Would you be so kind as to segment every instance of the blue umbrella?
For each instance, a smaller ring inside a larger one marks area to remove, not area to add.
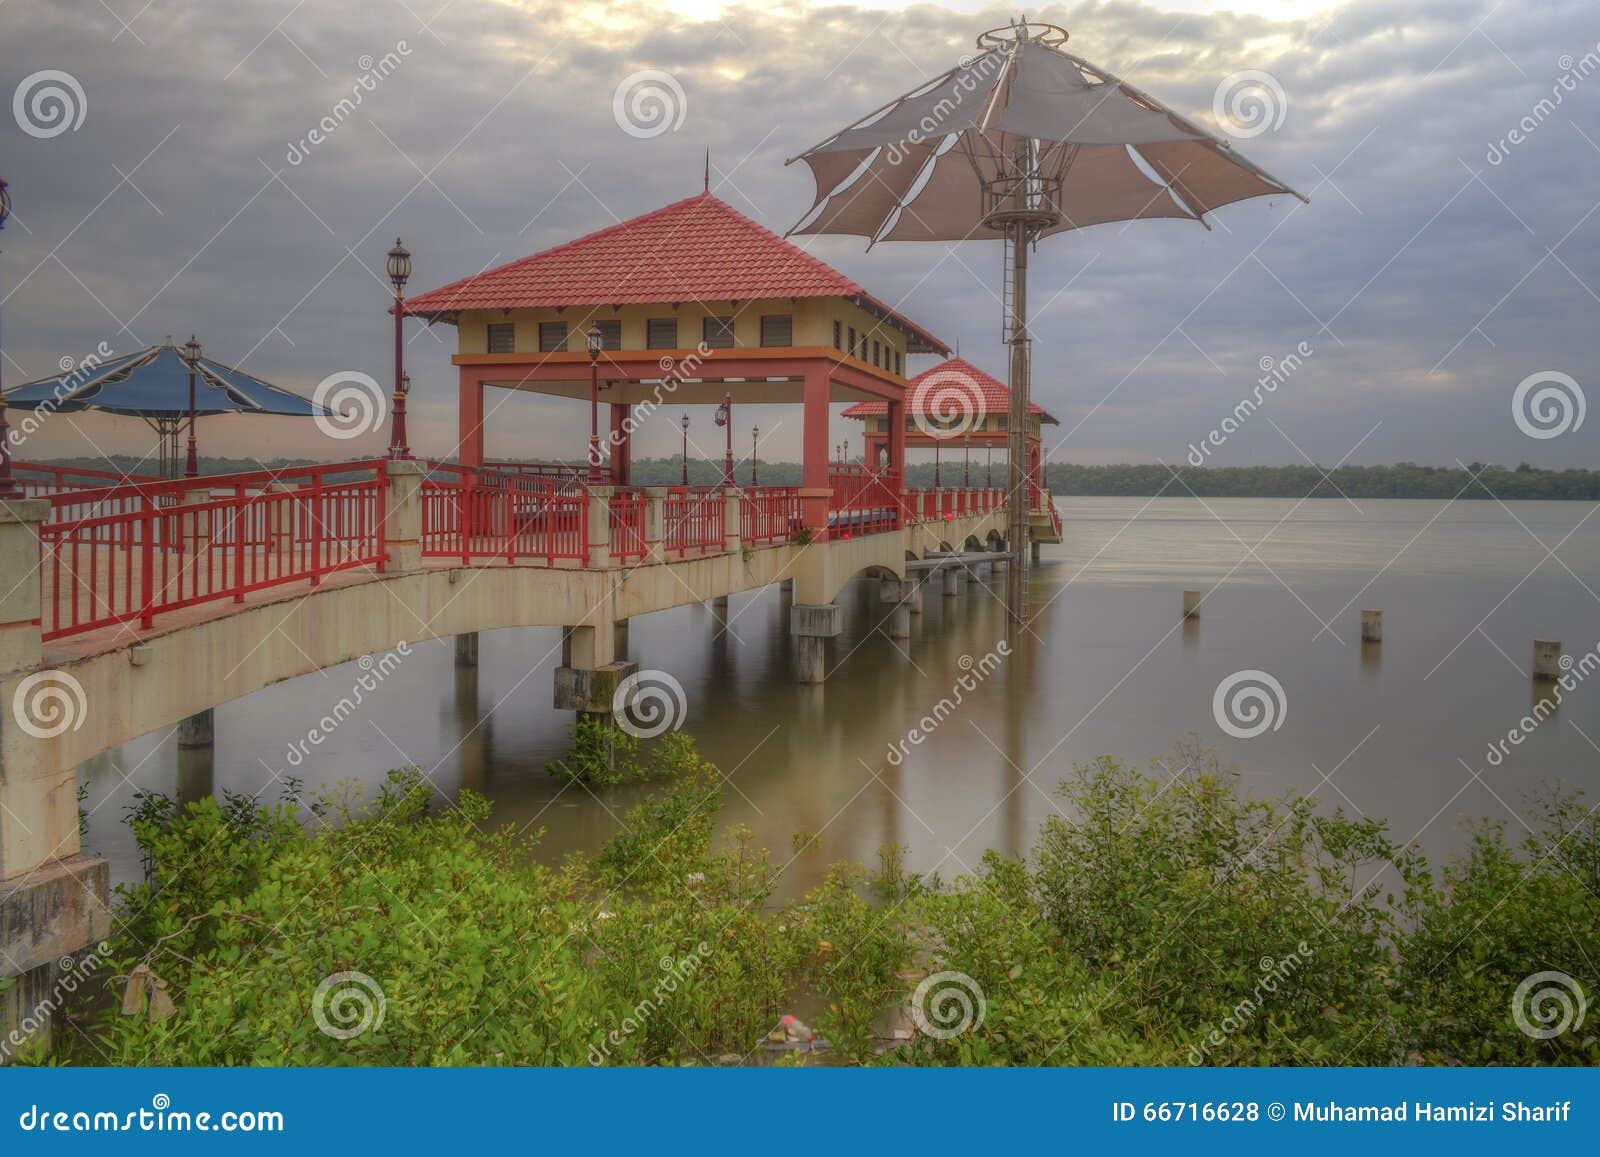
[[[166,342],[129,355],[87,359],[69,372],[22,385],[4,393],[7,406],[46,412],[98,411],[144,418],[160,435],[163,474],[176,474],[178,435],[186,418],[227,413],[249,413],[311,417],[332,415],[327,408],[224,363],[200,355],[194,362],[194,392],[191,406],[189,361],[169,336]]]

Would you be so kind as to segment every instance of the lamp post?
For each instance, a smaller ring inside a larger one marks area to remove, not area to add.
[[[599,399],[598,362],[603,342],[602,334],[597,323],[592,323],[586,332],[586,345],[590,360],[591,382],[591,430],[589,450],[588,484],[601,485],[604,481],[601,460],[600,441],[598,431],[598,403]]]
[[[719,406],[714,420],[716,425],[725,428],[725,457],[723,479],[723,485],[730,488],[734,485],[731,412],[732,398],[731,393],[726,393],[722,402]]]
[[[411,255],[397,236],[395,246],[387,253],[387,272],[394,289],[393,311],[395,323],[394,386],[394,404],[389,458],[398,460],[412,458],[407,439],[405,416],[405,406],[407,387],[403,364],[403,289],[411,274]]]
[[[188,430],[186,459],[184,473],[184,478],[193,478],[198,475],[196,425],[196,374],[202,348],[196,337],[192,335],[183,348],[183,356],[188,368]]]
[[[0,501],[24,498],[24,492],[13,477],[9,427],[6,415],[3,389],[0,389]],[[10,213],[11,204],[6,180],[0,179],[0,229],[2,231]]]
[[[986,444],[986,488],[992,488],[992,444]]]
[[[963,488],[970,488],[970,433],[963,436],[964,459],[963,480]]]
[[[934,433],[935,468],[933,485],[935,489],[940,488],[941,484],[940,465],[940,451],[941,439]]]
[[[759,427],[753,424],[752,429],[752,455],[751,482],[752,488],[758,484],[758,461],[757,457],[758,443]]]
[[[690,424],[689,416],[685,411],[681,418],[682,442],[682,459],[680,485],[687,487],[689,483],[689,475],[687,454],[688,442],[688,432]]]

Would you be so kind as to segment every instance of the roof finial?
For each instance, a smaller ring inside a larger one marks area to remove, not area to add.
[[[709,194],[710,161],[709,160],[709,147],[705,152],[704,188],[703,191]]]

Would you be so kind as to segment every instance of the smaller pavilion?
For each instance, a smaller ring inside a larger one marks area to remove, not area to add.
[[[912,378],[907,385],[903,437],[906,448],[961,450],[968,448],[1008,448],[1010,393],[1006,385],[958,355]],[[864,421],[865,460],[870,471],[881,472],[891,433],[887,408],[882,402],[864,401],[847,408],[842,416]],[[1039,505],[1042,487],[1042,427],[1046,424],[1059,425],[1059,421],[1036,403],[1030,403],[1030,425],[1027,436],[1031,508]]]

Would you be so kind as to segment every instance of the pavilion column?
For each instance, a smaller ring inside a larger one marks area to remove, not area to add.
[[[476,370],[464,367],[460,370],[457,457],[462,466],[480,467],[484,460],[484,384]]]
[[[907,512],[904,508],[906,431],[904,418],[906,409],[904,402],[890,401],[887,406],[887,424],[888,469],[894,480],[893,484],[899,509],[899,525],[904,526],[908,520]]]
[[[631,450],[629,430],[632,405],[623,403],[610,403],[611,452],[610,459],[610,477],[614,486],[627,486],[631,470],[630,454]]]
[[[812,541],[824,541],[827,536],[827,522],[831,492],[829,481],[829,378],[826,364],[806,369],[803,390],[803,472],[800,493],[802,509],[802,524],[811,534]]]

